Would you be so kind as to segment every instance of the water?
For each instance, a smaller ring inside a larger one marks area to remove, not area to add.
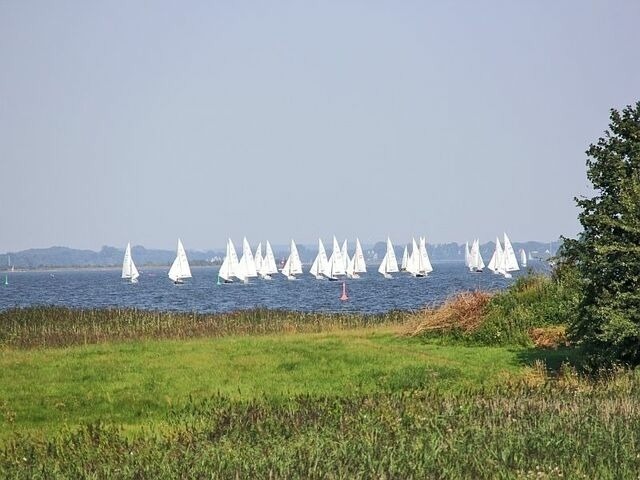
[[[297,281],[290,281],[280,274],[269,281],[254,279],[248,284],[239,283],[216,285],[218,267],[192,267],[193,278],[180,285],[174,285],[167,277],[168,268],[142,268],[139,284],[130,284],[120,280],[120,269],[91,270],[87,269],[46,272],[13,272],[8,275],[9,285],[0,285],[0,310],[15,306],[54,305],[79,308],[130,307],[144,309],[210,313],[257,307],[303,311],[382,313],[392,310],[416,310],[428,304],[437,303],[458,292],[478,289],[495,290],[507,287],[523,272],[514,272],[513,279],[506,279],[487,270],[482,273],[469,273],[462,262],[434,263],[434,271],[427,278],[414,278],[406,274],[396,274],[394,279],[384,279],[376,270],[376,266],[370,266],[371,273],[363,274],[361,279],[346,280],[349,301],[339,301],[342,290],[342,282],[319,281],[305,273]]]

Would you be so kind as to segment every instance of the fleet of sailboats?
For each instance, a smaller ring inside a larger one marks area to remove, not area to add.
[[[262,241],[258,245],[254,254],[245,236],[242,243],[242,254],[239,260],[233,241],[229,238],[226,245],[226,253],[218,273],[218,283],[233,283],[235,279],[247,284],[251,278],[259,277],[268,280],[279,271],[271,244],[267,240],[263,256]],[[360,278],[360,274],[367,272],[365,257],[360,241],[356,238],[354,255],[350,257],[347,239],[340,248],[337,238],[333,236],[331,255],[328,257],[322,239],[318,239],[318,252],[308,272],[317,279],[337,280],[344,276],[354,279]],[[378,272],[386,278],[392,278],[393,273],[404,271],[415,277],[425,277],[434,270],[427,251],[425,237],[413,238],[408,248],[405,244],[400,267],[397,261],[394,246],[388,236],[385,254],[378,268]],[[493,272],[511,278],[511,273],[527,266],[527,254],[524,249],[519,249],[520,266],[509,238],[505,232],[501,241],[497,236],[493,254],[487,268]],[[186,253],[182,242],[178,238],[176,256],[168,273],[169,278],[178,285],[192,276]],[[480,250],[479,238],[475,238],[469,248],[469,242],[465,243],[464,254],[465,264],[470,272],[482,272],[485,266]],[[288,279],[293,280],[303,273],[302,263],[294,239],[290,244],[290,252],[280,272]],[[132,257],[130,243],[126,245],[122,269],[122,278],[128,280],[132,283],[137,283],[140,276]]]

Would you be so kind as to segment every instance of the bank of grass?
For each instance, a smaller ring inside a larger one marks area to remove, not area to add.
[[[407,312],[395,311],[378,314],[301,312],[265,309],[260,308],[221,313],[207,314],[112,308],[108,309],[75,309],[53,306],[36,306],[24,308],[16,308],[0,311],[0,346],[24,348],[45,347],[60,347],[132,340],[163,339],[185,339],[192,338],[293,333],[309,333],[402,324],[407,318]]]
[[[433,345],[398,335],[394,327],[373,328],[314,334],[298,334],[228,337],[212,339],[164,340],[133,341],[61,348],[20,349],[4,348],[0,361],[0,438],[15,432],[54,432],[64,425],[74,426],[84,422],[107,421],[133,429],[161,421],[172,406],[184,404],[189,398],[200,399],[219,393],[233,399],[249,399],[267,397],[276,401],[298,395],[344,395],[423,390],[446,392],[477,389],[499,384],[522,373],[517,349]]]
[[[296,395],[279,402],[267,398],[239,399],[224,394],[189,402],[169,410],[163,428],[153,427],[131,434],[111,425],[95,424],[63,431],[42,441],[16,436],[0,450],[0,471],[6,478],[445,478],[449,479],[540,478],[592,478],[605,479],[636,478],[640,469],[640,407],[637,400],[640,394],[640,376],[623,371],[596,381],[581,378],[568,369],[559,377],[550,377],[540,370],[519,381],[505,383],[498,388],[443,393],[426,388],[401,392],[382,391],[344,395]]]

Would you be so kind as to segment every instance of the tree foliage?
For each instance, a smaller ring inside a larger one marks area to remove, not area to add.
[[[587,151],[587,176],[593,186],[594,194],[591,198],[575,198],[581,210],[579,218],[584,230],[576,240],[566,240],[562,254],[565,260],[575,266],[581,281],[582,295],[577,317],[570,327],[570,335],[584,347],[587,359],[594,367],[613,363],[640,364],[640,101],[633,106],[628,106],[621,111],[611,110],[609,128],[596,144],[592,144]]]

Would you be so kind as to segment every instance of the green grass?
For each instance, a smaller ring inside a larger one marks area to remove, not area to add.
[[[219,393],[234,399],[251,399],[265,396],[274,399],[282,399],[301,394],[320,395],[343,395],[359,393],[406,391],[412,389],[460,391],[496,384],[522,371],[516,349],[433,345],[419,340],[399,336],[388,327],[330,333],[178,340],[155,340],[93,345],[53,349],[4,349],[0,358],[0,424],[1,436],[13,431],[41,431],[49,434],[63,426],[100,420],[133,427],[160,421],[171,407]]]
[[[42,441],[16,435],[0,452],[0,476],[7,478],[155,478],[383,478],[512,479],[588,478],[609,479],[636,478],[640,469],[640,405],[640,375],[622,372],[596,382],[578,377],[569,370],[558,379],[538,375],[528,381],[479,391],[439,392],[428,389],[410,392],[355,393],[347,396],[299,395],[280,401],[263,398],[241,400],[222,395],[192,401],[169,411],[164,428],[151,427],[133,434],[100,423],[60,432]]]

